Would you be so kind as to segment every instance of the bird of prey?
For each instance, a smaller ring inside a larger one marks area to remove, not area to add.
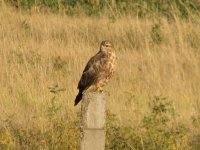
[[[77,88],[79,91],[78,95],[76,97],[74,105],[76,106],[81,100],[84,92],[100,92],[104,90],[102,89],[107,83],[111,76],[112,76],[115,69],[116,60],[116,56],[115,51],[113,45],[110,41],[106,40],[101,42],[99,52],[92,57],[91,57],[83,71],[82,75]]]

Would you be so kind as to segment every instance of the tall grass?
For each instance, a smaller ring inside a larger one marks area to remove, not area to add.
[[[118,58],[117,70],[113,78],[106,88],[110,95],[108,98],[108,110],[111,114],[115,114],[118,118],[116,124],[111,124],[107,146],[113,149],[117,149],[116,145],[111,145],[114,143],[125,141],[124,149],[134,149],[124,138],[126,136],[137,143],[137,139],[142,144],[137,146],[137,149],[148,149],[144,144],[150,145],[151,149],[159,148],[159,140],[167,139],[164,143],[166,148],[170,149],[169,145],[172,141],[176,143],[174,149],[184,149],[177,146],[176,138],[187,141],[181,146],[190,149],[188,138],[196,135],[199,131],[200,95],[200,20],[199,15],[193,15],[185,21],[175,14],[173,16],[174,20],[168,20],[168,18],[156,16],[152,17],[139,18],[135,16],[124,16],[117,19],[106,17],[94,18],[86,17],[69,17],[65,15],[47,13],[47,14],[31,12],[31,14],[18,11],[9,7],[1,7],[0,16],[0,96],[0,148],[7,149],[65,149],[78,149],[78,138],[78,122],[80,106],[73,107],[74,99],[77,93],[76,87],[83,69],[88,59],[98,51],[100,42],[105,39],[111,40],[114,44]],[[168,129],[168,125],[164,126],[160,133],[159,121],[155,129],[153,124],[157,121],[157,116],[152,111],[154,104],[154,96],[164,96],[171,101],[171,105],[176,111],[176,116],[173,122],[175,124],[169,124],[170,128],[179,129],[177,132],[185,133],[189,129],[191,131],[183,135],[175,134],[175,130],[170,129],[168,132],[174,136],[165,137],[164,129]],[[141,129],[141,123],[146,131],[152,135],[153,142],[146,133],[139,136],[137,136],[144,132],[128,131],[133,129]],[[112,133],[116,133],[121,141],[114,141]],[[188,128],[183,131],[179,128],[179,123]],[[130,127],[128,130],[124,126]],[[119,145],[123,150],[123,145]],[[158,145],[154,146],[151,142]],[[192,123],[193,117],[194,126]],[[134,133],[130,135],[127,133]]]
[[[167,17],[168,19],[172,19],[175,12],[179,17],[184,18],[188,18],[191,13],[195,13],[199,14],[200,4],[198,0],[142,0],[144,1],[138,0],[125,0],[121,1],[117,0],[33,0],[3,0],[3,5],[7,4],[12,6],[20,10],[32,10],[40,12],[58,12],[69,15],[74,16],[84,15],[91,16],[107,16],[111,18],[116,18],[117,16],[132,15],[137,15],[142,18],[142,17],[155,15],[159,15]]]

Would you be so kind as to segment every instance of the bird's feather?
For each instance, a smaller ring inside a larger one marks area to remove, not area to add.
[[[104,53],[100,52],[98,53],[89,60],[84,70],[78,85],[78,89],[81,90],[85,90],[92,85],[96,81],[100,74],[99,75],[100,71],[102,73],[104,69],[104,66],[106,62],[106,55]]]
[[[114,69],[116,56],[115,55],[114,49],[112,43],[108,41],[102,41],[101,45],[100,46],[100,51],[89,60],[86,66],[83,71],[81,78],[78,84],[79,93],[78,94],[76,97],[75,101],[75,105],[77,105],[81,100],[84,92],[92,92],[101,91],[103,86],[107,83],[109,78],[112,76]]]

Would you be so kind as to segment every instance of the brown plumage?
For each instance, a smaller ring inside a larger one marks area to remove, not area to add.
[[[115,66],[116,61],[116,57],[114,48],[112,43],[111,42],[106,40],[107,41],[102,41],[100,45],[100,49],[98,53],[92,57],[91,57],[86,66],[83,72],[77,88],[79,89],[79,92],[77,96],[76,97],[74,106],[75,105],[76,105],[81,101],[83,93],[87,92],[91,92],[102,91],[103,86],[105,86],[110,78],[113,74]]]

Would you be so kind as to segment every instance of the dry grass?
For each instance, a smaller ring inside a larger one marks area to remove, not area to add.
[[[57,103],[62,104],[62,111],[58,112],[64,116],[66,111],[70,120],[76,117],[80,107],[73,107],[74,99],[77,93],[76,87],[82,71],[87,61],[92,55],[98,51],[100,42],[105,39],[109,39],[114,42],[118,58],[118,66],[117,71],[114,77],[106,88],[110,95],[108,99],[108,109],[119,117],[121,124],[129,124],[134,125],[149,111],[149,107],[153,96],[158,95],[166,96],[173,101],[175,107],[181,121],[189,125],[191,124],[191,116],[196,116],[200,111],[200,25],[199,18],[194,16],[194,20],[184,21],[176,18],[174,22],[170,22],[163,18],[145,19],[141,19],[130,17],[123,17],[115,21],[104,18],[90,18],[84,17],[76,18],[52,14],[38,14],[36,13],[28,14],[17,12],[13,10],[1,8],[0,15],[0,85],[0,124],[4,125],[5,121],[11,120],[25,128],[31,128],[34,123],[43,130],[45,130],[46,119],[46,113],[53,95],[47,88],[56,85],[66,89],[66,91],[59,93]],[[35,116],[39,119],[34,120]]]

